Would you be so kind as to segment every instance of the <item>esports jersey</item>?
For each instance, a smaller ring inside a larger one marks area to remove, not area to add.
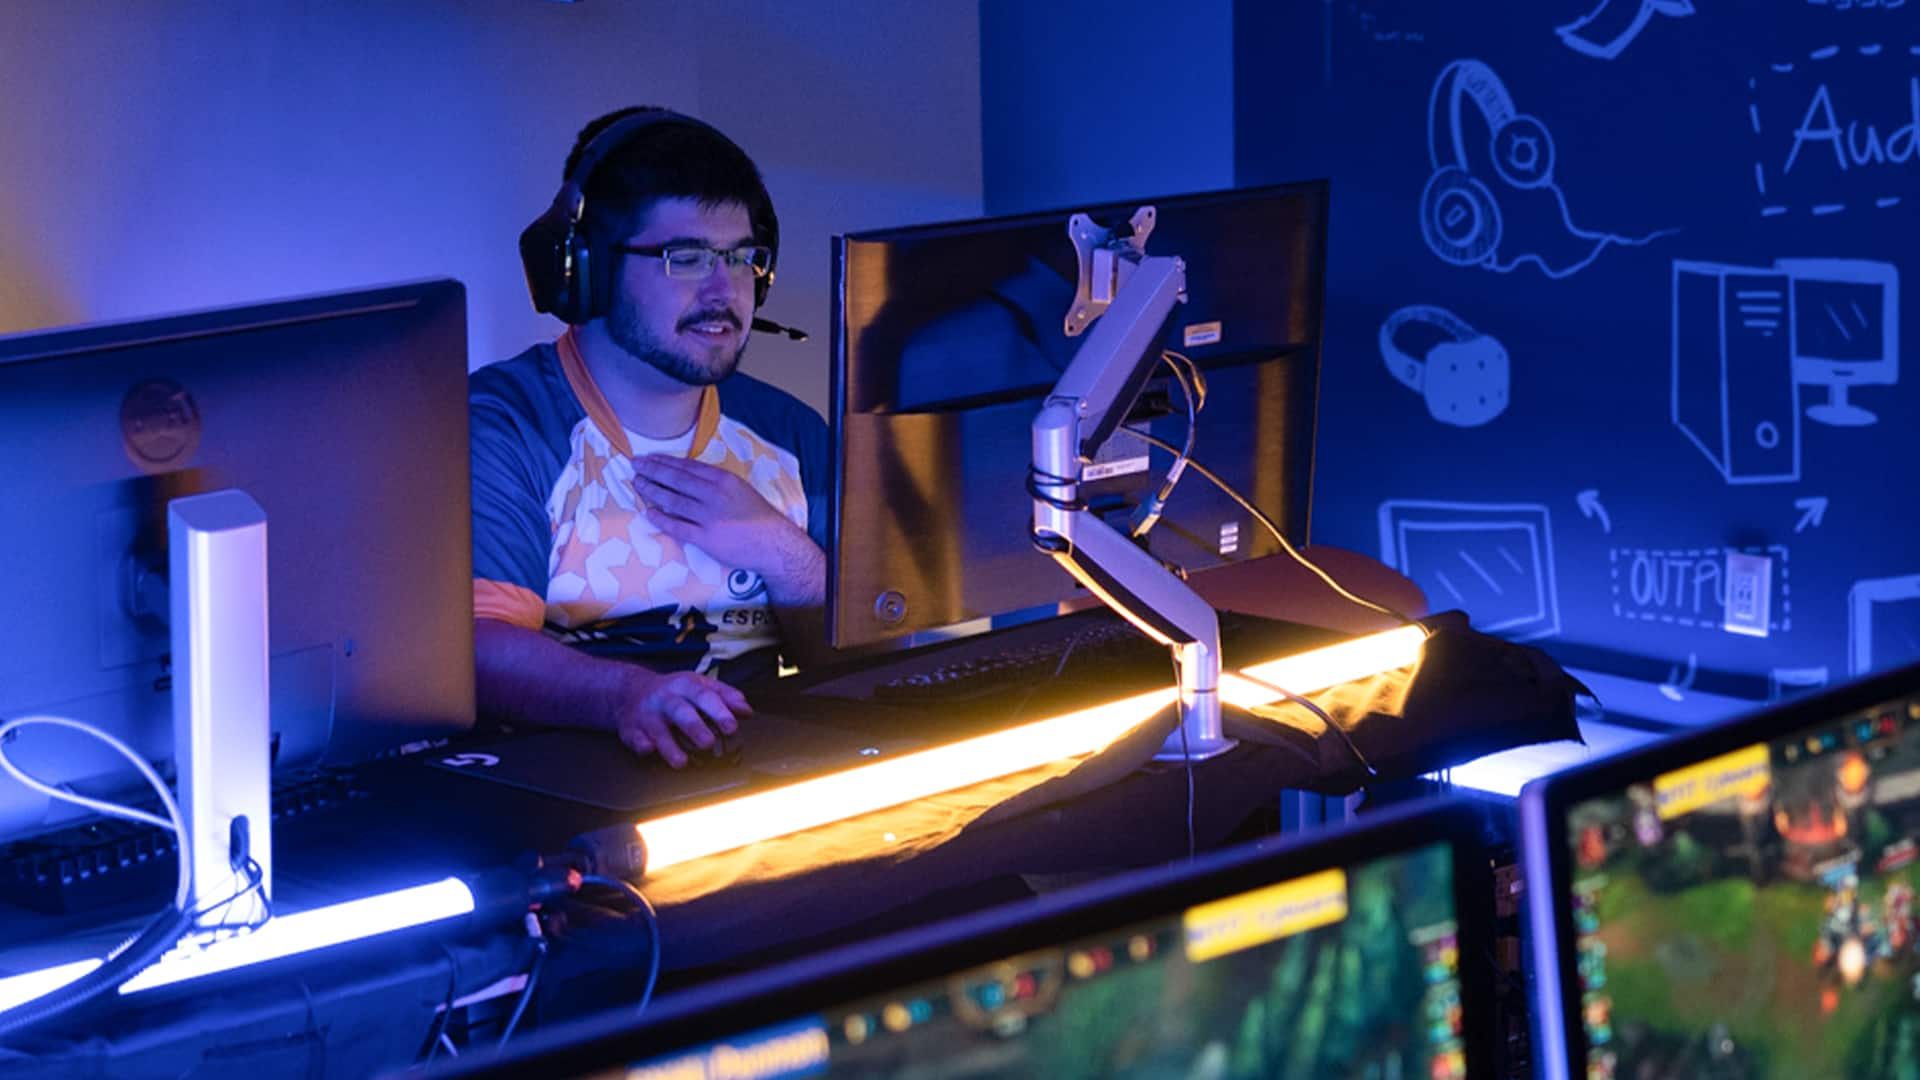
[[[779,642],[764,582],[751,570],[722,564],[694,545],[684,544],[658,531],[634,491],[632,457],[649,452],[681,454],[739,474],[818,544],[825,541],[826,428],[819,416],[791,395],[739,373],[706,390],[693,429],[676,440],[649,440],[623,428],[595,385],[569,332],[559,340],[474,372],[470,384],[475,615],[544,631],[595,655],[640,660],[657,669],[711,671],[718,665]]]

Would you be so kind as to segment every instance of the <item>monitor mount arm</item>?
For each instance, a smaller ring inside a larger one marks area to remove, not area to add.
[[[1068,232],[1080,257],[1077,296],[1064,321],[1068,337],[1092,329],[1042,406],[1032,425],[1032,539],[1095,596],[1149,637],[1172,648],[1177,659],[1179,725],[1156,756],[1161,760],[1204,759],[1236,745],[1223,734],[1218,686],[1221,668],[1218,621],[1214,610],[1148,552],[1089,511],[1079,494],[1083,466],[1122,420],[1159,358],[1159,332],[1174,304],[1185,301],[1185,267],[1180,258],[1145,255],[1145,244],[1154,224],[1154,208],[1142,206],[1125,226],[1107,231],[1080,213],[1068,220]]]

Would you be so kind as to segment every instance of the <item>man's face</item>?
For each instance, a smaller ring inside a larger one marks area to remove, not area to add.
[[[754,284],[750,272],[717,259],[711,272],[696,279],[669,278],[659,258],[625,253],[607,321],[609,336],[623,349],[681,383],[698,386],[717,383],[734,372],[744,350],[753,310]],[[724,251],[754,243],[746,206],[730,202],[708,207],[691,198],[667,198],[656,203],[627,243],[637,246],[702,246]]]

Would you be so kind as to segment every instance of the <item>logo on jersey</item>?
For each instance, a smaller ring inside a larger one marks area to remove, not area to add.
[[[728,575],[726,583],[729,594],[736,600],[745,600],[758,595],[765,591],[765,583],[761,576],[753,571],[742,569],[733,569]]]

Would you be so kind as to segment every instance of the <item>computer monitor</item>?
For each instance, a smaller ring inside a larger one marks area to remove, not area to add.
[[[1920,784],[1920,667],[1910,667],[1531,784],[1521,794],[1522,861],[1525,867],[1536,1062],[1547,1076],[1833,1077],[1911,1077],[1920,1031]]]
[[[1057,603],[1076,594],[1073,578],[1029,542],[1031,425],[1043,399],[1083,341],[1064,332],[1077,284],[1076,252],[1066,230],[1071,209],[1019,216],[854,234],[836,238],[832,416],[835,448],[827,618],[833,646],[845,648]],[[1184,259],[1188,297],[1169,318],[1160,344],[1195,360],[1208,384],[1193,454],[1273,518],[1296,546],[1306,543],[1320,346],[1328,192],[1324,182],[1114,202],[1078,209],[1104,227],[1126,222],[1141,205],[1158,211],[1145,251]],[[1136,397],[1128,419],[1087,468],[1080,494],[1108,521],[1120,524],[1161,481],[1172,456],[1127,433],[1133,426],[1180,446],[1187,421],[1181,393],[1162,366]],[[1273,553],[1280,547],[1230,498],[1190,476],[1177,491],[1149,539],[1154,555],[1190,570]]]
[[[1899,379],[1898,272],[1891,263],[1854,259],[1780,259],[1775,267],[1788,275],[1793,333],[1793,377],[1798,383],[1828,386],[1830,400],[1808,406],[1807,415],[1816,421],[1839,426],[1859,426],[1875,423],[1875,414],[1848,401],[1847,390],[1855,385],[1893,385]]]
[[[118,737],[153,762],[174,756],[165,580],[168,500],[234,487],[256,500],[267,518],[270,720],[276,770],[359,760],[410,742],[439,739],[472,727],[473,705],[464,288],[455,281],[433,281],[146,320],[0,336],[0,533],[0,718],[47,713],[84,721]],[[34,728],[17,732],[8,756],[44,781],[111,796],[144,787],[129,767],[105,747],[65,729]],[[0,839],[16,838],[83,813],[0,778]]]
[[[1491,888],[1478,811],[1454,801],[1383,814],[1379,821],[1300,842],[1251,845],[930,926],[701,988],[661,1003],[646,1016],[610,1015],[541,1033],[517,1053],[449,1075],[656,1078],[691,1076],[966,1077],[1358,1076],[1443,1078],[1492,1075]]]

